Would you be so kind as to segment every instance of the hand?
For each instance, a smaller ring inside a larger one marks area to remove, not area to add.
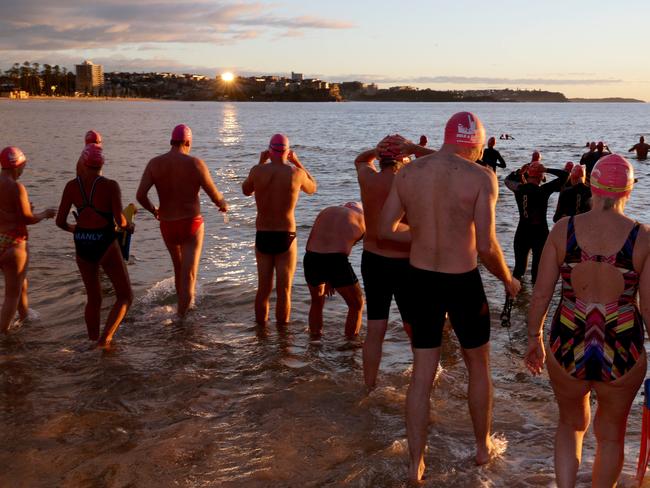
[[[528,369],[533,375],[537,375],[541,374],[545,360],[545,350],[541,334],[540,336],[528,338],[528,347],[524,359],[525,364]]]
[[[516,296],[519,292],[521,288],[521,284],[519,280],[516,278],[512,277],[510,281],[510,282],[505,284],[505,288],[506,292],[510,297],[515,298]]]
[[[260,156],[259,163],[257,163],[261,165],[268,161],[270,157],[269,151],[267,150],[260,152]]]
[[[55,217],[57,212],[57,210],[53,208],[48,208],[50,209],[47,209],[43,212],[45,220],[46,219],[50,219]]]
[[[158,220],[159,220],[159,209],[157,207],[153,207],[153,210],[151,212],[155,219]]]
[[[292,150],[290,150],[288,154],[288,161],[289,161],[296,166],[300,168],[302,166],[300,162],[296,153]]]
[[[334,295],[336,290],[328,283],[325,284],[324,292],[324,296],[331,297]]]
[[[227,213],[225,212],[227,212],[229,208],[228,204],[224,199],[219,206],[219,212]]]
[[[129,234],[133,234],[135,229],[135,224],[133,223],[127,223],[127,224],[123,229]]]

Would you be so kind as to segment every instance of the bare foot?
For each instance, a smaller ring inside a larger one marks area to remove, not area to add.
[[[425,468],[425,464],[422,456],[417,465],[410,463],[409,466],[409,482],[418,482],[422,481]]]
[[[477,450],[475,458],[476,465],[480,466],[488,463],[492,458],[495,452],[495,447],[490,437],[485,446],[477,446]]]

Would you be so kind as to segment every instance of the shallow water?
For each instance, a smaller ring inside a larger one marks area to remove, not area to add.
[[[254,254],[254,200],[240,194],[240,185],[273,132],[287,132],[299,157],[320,183],[317,195],[301,197],[297,212],[299,245],[302,250],[312,221],[321,208],[359,198],[353,158],[388,133],[399,132],[413,140],[426,133],[433,148],[439,145],[444,123],[451,113],[469,107],[455,104],[347,103],[343,104],[139,102],[5,101],[0,103],[0,146],[19,145],[31,160],[22,179],[37,209],[57,205],[65,182],[72,178],[85,131],[93,127],[105,136],[106,175],[121,182],[124,204],[132,200],[147,159],[168,149],[169,132],[176,123],[188,123],[194,131],[193,153],[206,161],[232,208],[228,225],[203,194],[206,233],[196,310],[182,325],[175,320],[171,264],[152,217],[138,214],[129,270],[137,299],[108,353],[88,349],[83,320],[84,290],[74,262],[71,238],[48,221],[31,228],[30,305],[39,315],[0,343],[0,486],[260,486],[328,486],[381,487],[404,486],[407,450],[403,411],[412,355],[394,309],[386,338],[378,389],[367,396],[363,389],[360,345],[343,340],[344,304],[338,296],[327,302],[324,340],[310,343],[307,332],[308,293],[299,263],[294,286],[292,322],[288,330],[258,330],[252,319],[256,280]],[[532,379],[520,360],[526,345],[524,318],[532,287],[525,285],[513,311],[512,344],[497,320],[505,296],[500,284],[482,270],[493,319],[494,433],[502,455],[487,467],[473,467],[473,436],[466,404],[466,372],[452,333],[443,349],[442,372],[433,398],[427,460],[427,486],[549,486],[553,484],[553,438],[557,412],[546,374]],[[619,104],[473,104],[469,108],[482,118],[490,134],[512,133],[516,140],[496,142],[511,169],[527,161],[534,148],[542,151],[546,165],[560,168],[566,160],[578,160],[586,140],[605,140],[614,151],[625,151],[649,131],[650,106]],[[514,198],[502,183],[497,212],[497,230],[509,263],[513,263],[512,241],[517,219]],[[629,419],[625,467],[619,486],[632,486],[639,444],[641,404],[640,395]],[[649,164],[634,162],[640,179],[627,211],[642,222],[650,222],[647,204]],[[593,434],[587,434],[580,482],[587,487],[594,453]],[[361,247],[351,255],[358,273]],[[112,298],[107,284],[106,305]]]

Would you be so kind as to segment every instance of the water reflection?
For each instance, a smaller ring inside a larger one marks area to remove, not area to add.
[[[241,139],[241,127],[237,115],[237,106],[232,103],[228,103],[223,106],[223,118],[221,126],[218,131],[218,139],[225,147],[231,147],[240,143]]]

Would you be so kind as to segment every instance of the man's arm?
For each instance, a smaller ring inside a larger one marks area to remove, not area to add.
[[[405,214],[404,208],[399,195],[398,180],[405,178],[403,173],[398,173],[398,175],[394,180],[391,189],[382,209],[379,220],[378,229],[378,238],[403,243],[411,243],[411,238],[410,227],[400,222]]]
[[[362,168],[366,168],[376,173],[378,170],[374,163],[377,158],[377,154],[376,147],[365,151],[358,155],[354,162],[354,163],[358,173]]]
[[[637,145],[635,144],[633,147],[628,150],[628,152],[632,152],[636,150]]]
[[[144,171],[136,193],[136,199],[144,209],[148,211],[158,220],[158,208],[154,206],[148,197],[148,193],[154,183],[151,173],[151,163],[150,161]]]
[[[201,187],[206,193],[214,204],[218,207],[220,212],[227,212],[228,208],[228,205],[222,193],[218,190],[211,177],[208,167],[202,160],[197,158],[200,175],[200,183]]]
[[[555,192],[559,192],[569,177],[569,172],[559,169],[547,168],[546,172],[553,175],[557,177],[556,179],[550,182],[543,184],[542,187],[549,194]]]
[[[516,192],[519,188],[522,183],[521,169],[512,172],[505,178],[504,183],[507,188],[514,192]]]
[[[520,286],[519,280],[513,278],[504,258],[502,250],[496,236],[495,221],[495,208],[498,195],[498,189],[496,177],[491,171],[485,173],[489,179],[482,186],[477,197],[474,208],[474,219],[476,235],[476,244],[478,253],[481,260],[490,273],[504,283],[507,293],[513,297],[518,293]]]
[[[497,158],[499,162],[498,165],[498,167],[502,168],[506,168],[506,163],[505,161],[499,152],[497,150]]]
[[[298,168],[304,171],[306,178],[303,178],[303,181],[301,185],[301,190],[307,194],[311,194],[315,193],[317,189],[317,185],[316,181],[299,160],[297,155],[294,151],[290,151],[288,156],[288,160]]]
[[[254,189],[254,176],[253,174],[257,166],[256,166],[252,168],[251,169],[249,173],[249,174],[245,180],[242,184],[242,191],[245,196],[249,196],[253,194],[255,190]]]
[[[406,142],[402,144],[401,149],[404,154],[413,154],[417,158],[435,153],[436,151],[433,149],[428,148],[419,144],[416,144],[410,141],[406,141]]]

